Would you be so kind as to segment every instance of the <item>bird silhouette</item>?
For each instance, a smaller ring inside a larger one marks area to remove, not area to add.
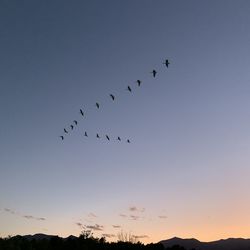
[[[84,113],[82,109],[80,109],[80,113],[83,117],[84,115]]]
[[[128,86],[127,89],[129,92],[132,92],[132,90],[130,86]]]
[[[70,125],[71,129],[72,131],[74,127],[73,125]]]
[[[72,121],[75,123],[76,126],[78,123],[76,120]]]
[[[117,140],[121,141],[121,138],[118,136]]]
[[[138,80],[136,81],[139,87],[140,87],[141,83],[141,80]]]
[[[99,109],[100,106],[99,103],[96,102],[96,107]]]
[[[96,137],[99,138],[100,138],[99,134],[97,132]]]
[[[85,130],[84,136],[88,137],[88,135],[86,131]]]
[[[112,94],[110,94],[110,96],[114,102],[115,96]]]
[[[130,143],[130,141],[131,140],[127,139],[127,143]]]
[[[64,128],[64,132],[67,133],[69,132]]]
[[[165,62],[162,63],[165,65],[166,65],[167,69],[170,63],[168,59],[166,59]]]
[[[157,72],[158,71],[154,70],[151,72],[153,75],[153,77],[155,77]]]
[[[64,140],[64,136],[60,136],[61,139]]]
[[[110,140],[109,136],[107,134],[106,136],[107,140]]]

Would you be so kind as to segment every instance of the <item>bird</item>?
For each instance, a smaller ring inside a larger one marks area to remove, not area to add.
[[[153,75],[153,77],[155,77],[157,72],[158,71],[154,70],[151,72]]]
[[[139,87],[140,87],[141,83],[141,80],[138,80],[136,81]]]
[[[96,107],[99,109],[100,106],[99,103],[96,102]]]
[[[114,102],[115,96],[112,94],[110,94],[110,96]]]
[[[67,133],[69,132],[64,128],[64,132]]]
[[[130,86],[128,86],[127,89],[129,92],[132,92],[132,88],[131,90]]]
[[[64,140],[64,136],[60,136],[61,139]]]
[[[100,138],[99,134],[97,132],[96,137],[99,138]]]
[[[131,140],[127,139],[127,143],[130,143],[130,141]]]
[[[80,109],[80,113],[83,117],[84,115],[84,113],[82,109]]]
[[[121,141],[121,138],[118,136],[117,140]]]
[[[75,123],[76,126],[78,123],[76,120],[72,121]]]
[[[107,134],[106,136],[107,140],[110,140],[109,136]]]
[[[73,125],[70,125],[71,129],[72,131],[74,127]]]
[[[168,59],[166,59],[165,62],[162,63],[165,65],[166,65],[167,69],[170,63]]]
[[[84,134],[86,137],[88,137],[86,130]]]

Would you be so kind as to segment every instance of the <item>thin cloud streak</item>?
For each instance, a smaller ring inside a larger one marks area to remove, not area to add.
[[[119,214],[120,217],[126,218],[128,216],[124,214]]]
[[[112,225],[114,229],[115,228],[121,228],[121,226],[119,225]]]
[[[164,215],[159,215],[158,218],[162,219],[166,219],[168,217]]]
[[[4,208],[4,211],[13,215],[17,215],[23,218],[31,220],[29,219],[33,220],[44,221],[47,219],[43,217],[36,217],[32,215],[22,215],[13,210],[8,208]]]
[[[113,234],[111,234],[106,233],[101,235],[106,238],[112,238],[117,236]]]
[[[104,226],[97,224],[93,225],[85,225],[86,228],[89,229],[96,231],[103,231]]]

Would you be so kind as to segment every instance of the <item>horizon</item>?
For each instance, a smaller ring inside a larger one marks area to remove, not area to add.
[[[0,237],[38,232],[61,235],[79,235],[82,230],[92,230],[96,238],[104,234],[111,237],[122,230],[134,235],[143,242],[156,242],[174,235],[208,241],[225,238],[250,238],[250,200],[249,196],[250,156],[250,75],[249,71],[250,15],[250,2],[246,0],[177,1],[153,0],[124,1],[106,0],[79,1],[55,0],[34,1],[2,0],[0,4],[1,51],[0,68],[0,112],[1,116],[0,149]]]

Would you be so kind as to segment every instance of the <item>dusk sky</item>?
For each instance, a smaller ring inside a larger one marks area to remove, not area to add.
[[[137,236],[142,242],[155,242],[175,236],[208,241],[231,237],[250,238],[250,73],[250,0],[175,0],[125,0],[75,0],[71,1],[61,0],[0,0],[0,115],[1,119],[0,144],[0,238],[10,235],[43,233],[64,236],[80,234],[83,228],[92,229],[95,236],[110,234],[109,240],[117,240],[116,235],[122,230]],[[78,124],[71,132],[70,125],[77,119]],[[151,73],[153,68],[158,72],[154,79]],[[163,63],[166,58],[170,63],[168,69]],[[142,80],[141,87],[137,86],[136,79]],[[131,93],[126,89],[128,85],[133,89]],[[98,110],[95,105],[97,101],[101,105]],[[84,117],[79,113],[80,107],[84,112]],[[110,97],[111,92],[115,97],[114,102]],[[96,138],[96,133],[100,133],[101,139]],[[110,138],[109,142],[105,137],[106,133]],[[86,130],[89,137],[83,136]],[[116,139],[121,136],[121,143]]]

